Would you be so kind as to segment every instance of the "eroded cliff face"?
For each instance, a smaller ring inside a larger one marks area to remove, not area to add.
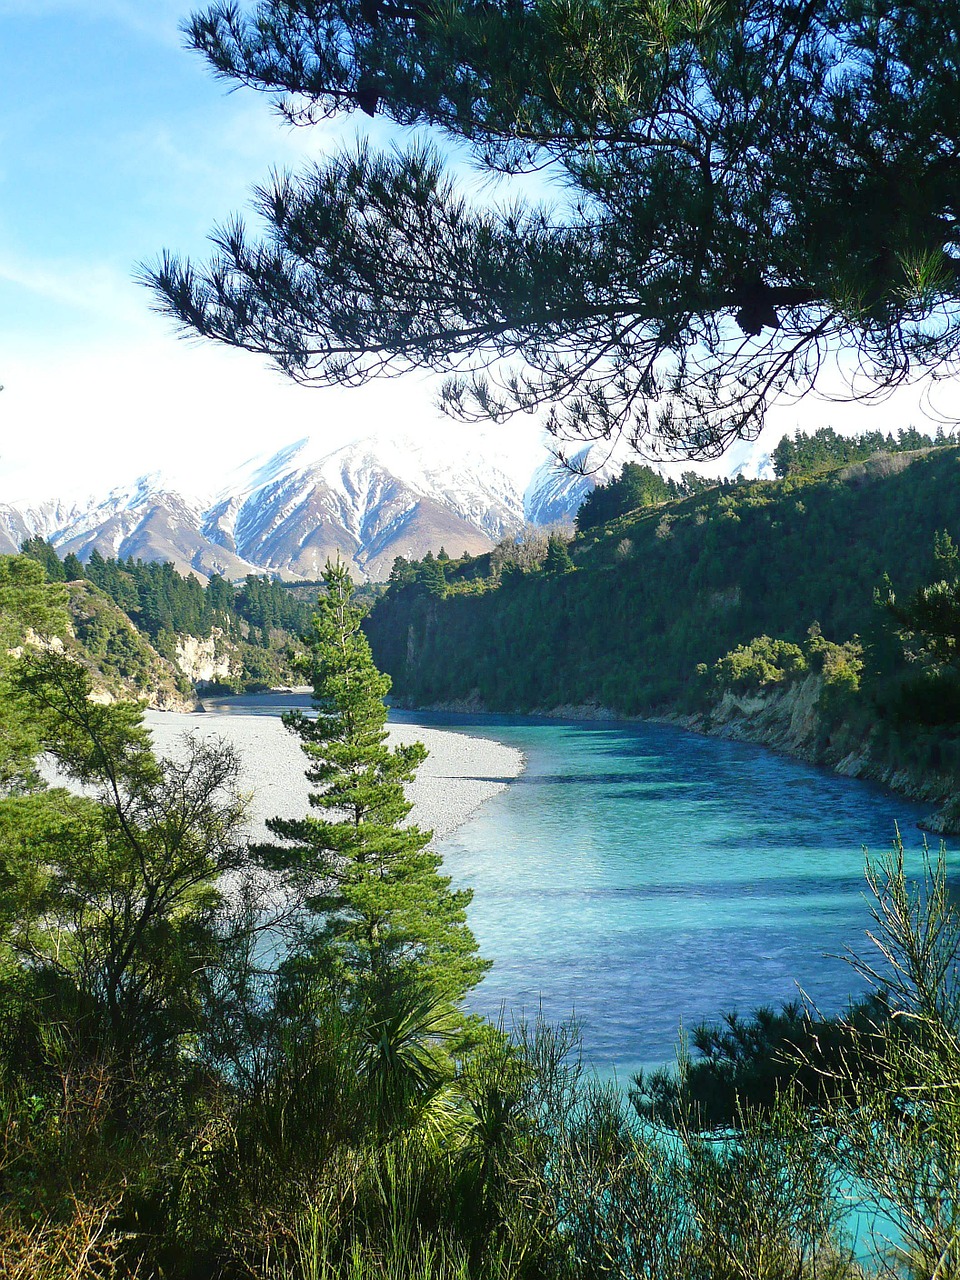
[[[821,728],[820,701],[823,690],[822,676],[812,675],[784,687],[747,694],[739,694],[726,690],[716,707],[702,717],[704,729],[721,736],[763,744],[805,758],[816,759]]]
[[[825,715],[823,676],[813,674],[783,685],[741,695],[727,689],[710,710],[689,716],[664,717],[700,733],[760,744],[829,767],[842,775],[876,782],[935,808],[921,825],[937,834],[960,833],[960,779],[950,774],[921,771],[891,757],[884,748],[877,728],[864,732],[864,727]]]
[[[177,664],[184,675],[194,684],[218,681],[228,682],[240,673],[242,664],[236,652],[226,639],[222,630],[214,628],[210,637],[203,639],[188,635],[178,636],[176,648]]]
[[[197,707],[197,700],[189,684],[173,663],[164,658],[137,629],[117,605],[89,582],[68,583],[68,605],[72,635],[68,643],[91,673],[94,695],[103,702],[144,699],[150,708],[159,710],[190,711]]]

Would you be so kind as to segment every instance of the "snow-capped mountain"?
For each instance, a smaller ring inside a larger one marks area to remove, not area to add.
[[[101,555],[172,561],[179,570],[237,578],[251,572],[266,572],[293,579],[317,579],[327,559],[339,553],[359,578],[383,579],[398,554],[414,559],[443,547],[452,555],[483,552],[524,525],[568,523],[593,484],[619,469],[608,464],[596,474],[575,474],[556,463],[544,446],[511,449],[502,437],[476,436],[467,444],[453,432],[449,440],[430,443],[370,436],[326,450],[307,438],[250,461],[212,485],[195,476],[188,485],[155,472],[83,504],[0,505],[0,551],[15,551],[25,538],[37,534],[49,538],[63,555],[71,551],[85,561],[95,548]],[[586,451],[578,460],[584,469],[591,463]]]
[[[76,503],[53,500],[41,503],[16,505],[0,502],[0,554],[16,553],[27,538],[39,535],[44,538],[50,538],[61,528],[69,524],[83,513],[83,505]]]
[[[561,465],[553,455],[544,460],[534,473],[523,495],[524,516],[528,523],[536,525],[564,524],[570,521],[585,498],[595,485],[606,482],[620,472],[622,463],[612,461],[607,450],[601,452],[594,447],[587,446],[569,459],[569,465]]]

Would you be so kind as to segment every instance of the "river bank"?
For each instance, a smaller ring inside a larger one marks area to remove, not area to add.
[[[223,714],[193,713],[147,711],[145,718],[159,754],[174,754],[185,733],[222,738],[234,745],[241,760],[240,788],[250,796],[249,834],[258,839],[267,836],[266,819],[278,815],[289,816],[307,812],[309,787],[303,774],[306,763],[298,738],[286,729],[277,715],[257,713],[253,700],[247,698],[248,710],[224,700],[210,707]],[[509,785],[524,770],[523,752],[495,741],[411,724],[392,724],[387,728],[391,745],[422,741],[430,754],[406,793],[414,806],[409,821],[433,831],[438,840],[450,834],[468,820],[478,808]]]
[[[781,686],[740,695],[728,689],[710,708],[692,713],[667,712],[654,719],[704,735],[751,743],[825,767],[840,775],[879,784],[904,797],[933,808],[921,821],[920,828],[938,836],[960,834],[960,795],[956,778],[949,773],[919,768],[902,759],[892,759],[880,745],[879,725],[866,726],[824,716],[820,707],[824,689],[822,676],[811,674]]]
[[[692,713],[668,708],[641,716],[628,716],[600,704],[567,704],[537,709],[530,714],[541,718],[585,722],[671,725],[702,736],[752,743],[783,755],[831,769],[835,774],[878,784],[910,800],[931,806],[931,811],[917,826],[935,835],[960,835],[960,788],[957,779],[946,773],[922,773],[902,762],[886,759],[876,753],[873,734],[841,722],[827,730],[819,706],[824,684],[821,676],[812,674],[784,686],[738,695],[728,690],[715,704]],[[405,706],[406,711],[489,714],[489,710],[474,699],[456,700],[417,707]]]

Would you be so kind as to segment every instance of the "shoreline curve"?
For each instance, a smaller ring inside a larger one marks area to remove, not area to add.
[[[304,774],[306,762],[297,737],[285,729],[278,715],[229,713],[219,714],[212,708],[202,712],[147,711],[145,721],[159,755],[176,755],[177,743],[185,733],[222,738],[235,746],[241,761],[240,789],[251,797],[247,832],[255,839],[267,839],[266,819],[275,816],[291,817],[309,812],[308,787]],[[462,732],[404,723],[388,725],[388,740],[392,746],[421,741],[430,753],[406,792],[414,807],[407,821],[433,832],[434,840],[440,841],[464,824],[481,805],[506,789],[523,771],[527,762],[521,750],[495,740],[471,736]]]

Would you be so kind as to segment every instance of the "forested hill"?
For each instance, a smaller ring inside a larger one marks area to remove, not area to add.
[[[155,701],[154,677],[147,678],[143,652],[149,652],[169,668],[188,696],[191,683],[240,690],[264,689],[296,679],[290,655],[310,625],[320,584],[282,584],[263,575],[249,575],[237,586],[215,574],[204,586],[192,573],[180,574],[172,563],[102,557],[95,549],[85,566],[71,553],[62,560],[53,546],[38,537],[23,542],[22,555],[40,564],[48,584],[67,583],[74,635],[98,670]],[[359,594],[374,594],[376,589],[366,585]]]
[[[901,595],[932,577],[934,536],[943,529],[960,538],[960,448],[946,444],[935,449],[882,453],[820,475],[787,476],[778,480],[720,484],[703,492],[634,511],[579,535],[565,549],[555,541],[541,554],[527,554],[524,548],[466,560],[395,566],[392,584],[366,623],[377,663],[392,674],[397,699],[418,706],[465,699],[491,710],[535,710],[594,703],[630,715],[684,704],[697,690],[697,664],[714,664],[728,651],[761,635],[802,643],[814,621],[830,641],[866,637],[869,664],[883,647],[881,611],[873,601],[886,576]]]

